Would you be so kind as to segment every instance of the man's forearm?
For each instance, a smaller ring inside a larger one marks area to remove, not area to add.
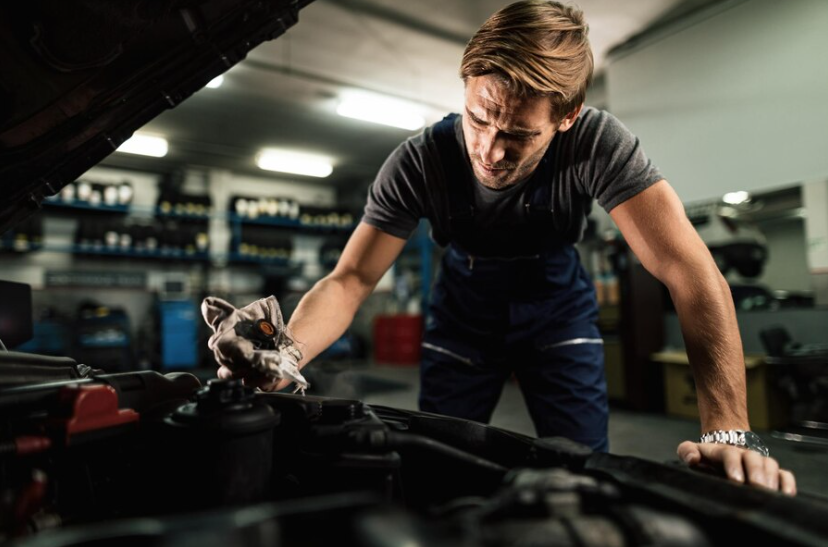
[[[746,401],[746,388],[744,358],[741,340],[730,290],[727,283],[717,270],[707,269],[699,275],[688,275],[671,290],[681,325],[688,356],[695,378],[702,432],[720,429],[749,429]]]
[[[372,289],[350,279],[329,276],[319,281],[301,300],[288,325],[289,331],[302,353],[301,366],[313,359],[343,334],[350,324],[359,306]]]

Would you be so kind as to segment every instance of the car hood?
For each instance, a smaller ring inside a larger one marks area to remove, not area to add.
[[[277,38],[298,21],[298,11],[313,0],[85,0],[30,0],[26,2],[6,2],[0,8],[0,140],[0,234],[39,209],[43,198],[54,194],[118,148],[132,133],[167,109],[173,108],[244,58],[248,52],[263,41]]]

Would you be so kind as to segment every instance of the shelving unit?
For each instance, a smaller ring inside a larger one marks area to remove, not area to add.
[[[139,251],[119,249],[101,248],[88,248],[78,245],[63,246],[51,245],[44,245],[40,250],[51,252],[65,253],[86,256],[88,256],[140,259],[159,260],[175,260],[201,262],[205,262],[209,261],[211,257],[209,253],[194,253],[190,254],[179,250]]]
[[[323,244],[329,249],[346,239],[357,223],[342,221],[349,212],[335,208],[335,193],[324,187],[311,190],[302,185],[241,176],[224,172],[142,173],[104,168],[92,171],[72,188],[44,201],[29,234],[10,232],[0,239],[0,252],[7,263],[10,278],[28,282],[35,286],[35,307],[65,322],[70,343],[75,344],[82,339],[73,320],[86,302],[122,312],[131,320],[129,330],[135,344],[137,362],[163,365],[167,360],[160,353],[164,347],[198,347],[196,363],[204,365],[206,341],[203,322],[198,315],[198,301],[209,293],[243,303],[266,293],[282,298],[318,279],[330,266],[318,252]],[[193,322],[199,339],[182,342],[174,336],[178,329],[163,325],[163,304],[169,300],[167,286],[181,278],[187,288],[177,297],[197,311]],[[245,218],[230,206],[235,191],[257,197],[256,204],[266,203],[268,209],[255,211],[257,218]],[[245,254],[236,243],[255,229],[261,231],[262,244],[249,246]],[[283,213],[285,202],[292,204],[289,212],[297,218],[271,218],[268,214],[276,198]],[[283,254],[273,252],[278,241],[285,242]],[[117,280],[123,276],[135,276],[128,286]],[[115,202],[113,188],[124,191]],[[289,198],[271,197],[278,192]]]
[[[22,255],[40,251],[76,255],[80,257],[182,262],[212,264],[267,267],[270,276],[275,269],[289,275],[300,273],[306,261],[293,257],[293,239],[298,235],[320,236],[335,235],[347,236],[356,226],[355,221],[333,226],[326,221],[332,214],[338,219],[346,217],[346,213],[312,207],[303,216],[296,205],[295,218],[261,215],[256,218],[248,218],[222,207],[176,201],[176,197],[186,200],[188,196],[167,194],[153,206],[130,204],[111,205],[104,203],[92,204],[74,197],[69,202],[58,196],[45,200],[43,210],[46,215],[71,216],[79,219],[76,231],[97,223],[107,224],[106,217],[112,217],[114,228],[110,230],[122,234],[133,234],[117,245],[102,240],[104,235],[97,232],[91,244],[87,236],[81,244],[77,233],[74,244],[29,242],[24,249],[12,239],[0,243],[0,250]],[[202,224],[205,237],[209,232],[209,224],[217,220],[225,223],[230,234],[230,247],[224,250],[210,247],[205,252],[200,244],[194,253],[191,242],[174,242],[171,249],[169,243],[161,240],[166,231],[156,223],[166,221],[179,222],[181,227]],[[247,245],[243,243],[243,231],[247,226],[265,230],[260,238],[264,240],[261,245]],[[149,230],[151,226],[152,248],[134,248],[137,238],[134,231]],[[320,264],[324,270],[333,266],[328,261],[323,263],[320,256]],[[320,222],[308,222],[308,215]]]
[[[108,205],[104,204],[98,205],[92,205],[80,201],[72,202],[66,202],[49,199],[43,201],[44,209],[49,210],[73,212],[71,211],[80,211],[107,214],[129,214],[131,211],[131,206],[127,205]]]
[[[256,264],[298,269],[304,261],[299,259],[303,251],[296,246],[300,236],[327,236],[348,235],[354,228],[353,215],[347,211],[311,206],[300,205],[295,199],[288,197],[257,197],[235,194],[228,197],[226,219],[230,234],[229,260],[233,263]],[[330,242],[323,242],[317,260],[323,271],[330,266],[328,257],[322,257],[322,249],[330,250]]]
[[[100,204],[94,205],[76,200],[72,202],[59,201],[52,199],[48,199],[43,202],[44,210],[48,211],[83,212],[98,213],[102,214],[148,216],[167,219],[180,220],[208,221],[214,218],[224,218],[224,214],[220,212],[202,213],[187,213],[165,212],[159,206],[113,205]]]
[[[273,266],[280,266],[286,268],[297,268],[301,266],[301,262],[289,259],[260,257],[245,255],[238,253],[227,253],[226,258],[229,263],[242,264],[264,265]]]

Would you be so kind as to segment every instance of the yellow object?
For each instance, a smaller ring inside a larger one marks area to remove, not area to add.
[[[747,402],[751,428],[769,430],[786,425],[789,417],[787,403],[776,387],[774,377],[774,367],[766,364],[763,355],[745,355],[747,387]],[[693,375],[685,352],[661,352],[652,355],[651,360],[655,363],[660,363],[664,368],[664,379],[666,411],[669,415],[698,419],[698,403]]]

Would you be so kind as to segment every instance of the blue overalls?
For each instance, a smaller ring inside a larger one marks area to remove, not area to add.
[[[488,423],[506,382],[513,374],[517,378],[538,436],[564,436],[600,451],[608,451],[607,429],[608,413],[602,340],[596,326],[597,306],[593,284],[581,264],[575,247],[555,236],[552,230],[552,145],[528,183],[534,186],[525,205],[528,223],[537,241],[533,253],[514,256],[484,257],[469,253],[463,243],[471,238],[474,213],[471,192],[460,183],[467,169],[464,154],[454,134],[454,117],[448,117],[435,126],[432,134],[439,151],[449,199],[450,241],[442,260],[441,270],[433,290],[425,330],[421,368],[420,410]],[[524,252],[528,247],[523,240],[514,246]]]

